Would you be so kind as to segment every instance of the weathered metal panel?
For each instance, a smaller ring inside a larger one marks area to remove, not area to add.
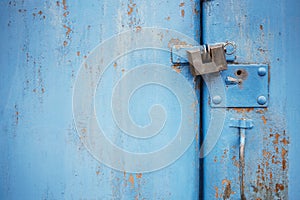
[[[178,160],[167,167],[157,171],[145,173],[137,173],[115,170],[101,163],[86,149],[78,135],[73,118],[72,102],[74,86],[82,63],[88,62],[92,59],[97,46],[111,37],[128,30],[135,34],[143,31],[145,27],[158,27],[176,30],[198,41],[199,37],[199,1],[135,1],[131,0],[125,1],[92,0],[88,1],[20,1],[1,1],[0,12],[1,39],[0,60],[1,67],[0,80],[0,122],[1,126],[0,143],[0,199],[171,199],[197,199],[199,183],[198,160],[198,135],[186,152]],[[108,138],[121,147],[129,151],[146,152],[161,148],[169,143],[180,127],[181,106],[189,106],[193,111],[189,117],[193,118],[193,129],[198,130],[198,102],[185,102],[181,105],[175,93],[159,85],[141,87],[129,102],[129,110],[133,121],[142,126],[152,123],[147,113],[152,105],[160,104],[164,106],[168,119],[164,125],[163,136],[152,142],[133,140],[127,136],[120,136],[121,132],[109,114],[111,105],[102,103],[112,91],[114,84],[138,65],[153,63],[163,64],[173,72],[163,79],[170,83],[180,76],[193,88],[195,83],[187,67],[174,66],[170,60],[170,52],[159,51],[152,48],[141,50],[117,59],[111,64],[101,80],[96,95],[96,111]],[[128,38],[127,47],[123,40],[122,46],[111,46],[103,52],[108,55],[134,45],[134,38]],[[173,44],[180,43],[179,38],[169,38],[168,33],[159,35],[162,41],[169,39],[169,49]],[[180,84],[175,84],[170,88],[189,92],[189,89]],[[122,105],[128,103],[128,99],[122,98],[118,103]],[[82,98],[87,98],[83,93]]]
[[[214,149],[204,159],[204,199],[241,199],[239,169],[239,132],[237,128],[229,127],[231,118],[238,119],[245,118],[253,120],[254,128],[246,130],[244,187],[246,199],[297,199],[299,195],[299,180],[297,176],[299,172],[299,149],[297,145],[299,138],[298,130],[299,122],[299,84],[295,84],[299,76],[298,63],[299,57],[296,49],[300,47],[298,36],[300,32],[299,21],[300,13],[295,11],[300,6],[298,1],[253,1],[235,0],[233,1],[204,1],[203,6],[203,37],[204,43],[210,43],[222,41],[234,41],[237,46],[234,62],[236,64],[269,64],[269,100],[267,108],[227,108],[224,127]],[[204,92],[203,113],[204,134],[208,129],[210,111],[222,110],[220,108],[212,108],[209,104],[209,93],[206,88]],[[237,95],[236,98],[243,98]]]

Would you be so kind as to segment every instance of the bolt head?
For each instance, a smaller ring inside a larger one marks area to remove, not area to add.
[[[268,99],[264,96],[259,96],[257,99],[258,104],[262,105],[266,104],[267,100]]]
[[[258,75],[261,76],[265,76],[267,72],[265,67],[260,67],[258,70]]]
[[[222,100],[221,96],[217,95],[215,96],[214,96],[212,100],[214,104],[219,104],[223,101]]]

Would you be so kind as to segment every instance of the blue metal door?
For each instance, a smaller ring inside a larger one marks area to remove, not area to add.
[[[200,36],[199,2],[195,1],[90,1],[20,1],[1,1],[1,14],[0,23],[1,27],[0,120],[1,127],[0,142],[0,199],[198,199],[199,187],[198,131],[199,127],[199,94],[195,90],[194,80],[187,67],[175,65],[171,62],[170,51],[174,45],[196,45]]]
[[[203,92],[203,127],[204,133],[208,133],[210,120],[219,120],[223,127],[220,131],[214,133],[218,139],[213,149],[205,154],[203,161],[204,170],[203,177],[203,199],[299,199],[299,180],[297,174],[300,168],[298,159],[299,151],[297,144],[299,140],[299,86],[297,82],[299,75],[298,65],[299,61],[298,50],[300,42],[298,37],[300,30],[299,22],[300,16],[298,10],[300,6],[298,1],[246,1],[242,0],[226,1],[204,1],[202,5],[203,17],[203,26],[202,31],[204,43],[211,43],[223,41],[234,41],[236,45],[236,52],[228,59],[229,65],[227,70],[220,73],[220,80],[223,81],[224,94],[210,94],[206,86]],[[223,120],[210,118],[212,112],[220,112],[224,114]],[[218,95],[222,96],[222,102],[226,101],[222,106],[214,98]],[[239,80],[234,83],[228,82],[228,78],[232,80]],[[211,138],[211,135],[206,134],[204,138]],[[243,146],[244,150],[241,154],[241,146]],[[245,138],[240,140],[244,134]],[[244,163],[240,159],[244,159]]]

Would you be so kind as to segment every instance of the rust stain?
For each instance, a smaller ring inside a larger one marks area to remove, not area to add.
[[[128,15],[131,15],[133,13],[134,9],[134,8],[136,5],[137,4],[132,4],[132,6],[128,5]]]
[[[185,11],[183,10],[181,10],[181,16],[184,17],[185,15]]]
[[[98,171],[97,169],[96,174],[99,175],[100,173],[99,169]]]
[[[136,32],[137,32],[141,31],[142,27],[140,26],[136,26]]]
[[[284,190],[284,185],[282,184],[276,183],[275,192],[279,192],[280,189],[281,191]]]
[[[278,144],[279,139],[280,135],[281,134],[276,133],[275,136],[275,141],[274,139],[273,144]]]
[[[254,108],[233,108],[233,110],[234,110],[238,113],[246,113],[250,112],[254,110]]]
[[[69,11],[68,11],[64,13],[63,16],[66,17],[69,15]]]
[[[287,166],[286,168],[286,164],[287,164],[285,159],[287,152],[287,150],[283,148],[282,149],[281,153],[282,161],[282,169],[285,170],[286,170]]]
[[[134,186],[134,178],[132,174],[131,173],[128,180],[131,184],[132,189]]]
[[[223,199],[230,199],[230,195],[234,193],[233,192],[231,189],[231,181],[230,181],[226,179],[225,179],[223,180],[222,181],[222,185],[226,184],[224,185],[226,185],[225,188],[224,192]]]
[[[263,30],[264,29],[262,23],[260,26],[260,30]]]
[[[66,0],[62,0],[62,2],[64,10],[67,10],[67,7]]]
[[[261,119],[262,119],[264,124],[268,123],[267,122],[267,120],[265,116],[262,116]]]
[[[218,187],[216,186],[214,187],[215,191],[215,197],[218,198],[219,196],[218,191]]]
[[[176,45],[187,45],[187,43],[178,39],[179,38],[172,38],[168,43],[168,48],[171,48]]]
[[[289,144],[289,142],[290,141],[286,140],[286,138],[283,138],[280,142],[284,144],[285,146]]]
[[[282,169],[285,170],[286,170],[287,166],[286,167],[287,163],[287,162],[284,158],[282,161]]]
[[[77,51],[76,55],[77,53],[77,56],[80,56],[80,51]]]
[[[181,69],[177,67],[179,66],[177,65],[173,65],[172,68],[174,70],[178,73],[181,73]]]
[[[274,147],[276,153],[278,154],[279,152],[279,150],[277,146]]]
[[[40,15],[44,14],[43,13],[41,10],[37,13]]]
[[[256,113],[264,114],[267,110],[267,108],[262,109],[258,110],[257,109]]]
[[[117,67],[117,63],[115,61],[113,65],[114,67],[115,69]]]
[[[267,150],[263,150],[263,156],[268,159],[271,157],[271,153],[266,151]]]
[[[217,157],[215,156],[214,158],[214,162],[217,162]]]
[[[139,179],[142,178],[142,173],[138,173],[135,175],[137,176],[135,177]]]
[[[186,4],[183,2],[179,4],[179,7],[182,7]]]
[[[68,36],[72,30],[71,29],[71,28],[65,25],[62,26],[67,29],[66,36]]]
[[[193,10],[193,12],[195,15],[199,15],[199,9],[198,11],[195,7]]]
[[[283,147],[282,149],[281,155],[283,160],[285,156],[287,153],[287,149],[286,151]]]

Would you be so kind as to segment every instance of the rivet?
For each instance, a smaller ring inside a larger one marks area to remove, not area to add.
[[[218,95],[214,96],[212,100],[214,104],[220,104],[222,102],[222,98]]]
[[[265,96],[259,96],[257,99],[258,104],[263,105],[267,102],[267,100]]]
[[[261,76],[265,76],[266,74],[266,68],[264,67],[259,67],[258,71],[258,75]]]

